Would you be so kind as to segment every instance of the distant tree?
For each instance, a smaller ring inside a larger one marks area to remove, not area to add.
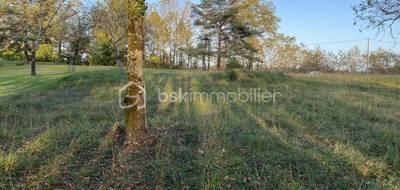
[[[146,18],[146,23],[148,47],[150,51],[153,55],[158,55],[163,65],[169,67],[173,65],[177,66],[179,65],[183,65],[184,59],[184,53],[183,49],[187,48],[192,46],[192,22],[190,16],[190,8],[191,4],[190,0],[161,0],[151,8],[150,13]]]
[[[125,0],[105,0],[105,1],[98,3],[93,7],[92,14],[92,22],[94,26],[95,30],[98,30],[110,36],[111,42],[114,49],[115,55],[115,59],[116,64],[120,69],[121,72],[123,72],[122,52],[126,45],[128,24],[128,17],[126,12],[120,10],[124,10]]]
[[[115,66],[115,59],[116,61],[115,54],[115,50],[112,44],[111,40],[109,36],[103,32],[99,31],[93,31],[91,41],[88,48],[88,52],[90,56],[89,61],[91,65],[100,65]]]
[[[264,45],[268,51],[267,52],[269,64],[268,67],[281,70],[286,70],[286,71],[298,66],[302,66],[304,54],[302,47],[296,44],[296,40],[294,37],[288,36],[281,34],[277,34],[270,38],[265,41]]]
[[[87,53],[88,52],[88,48],[90,41],[90,23],[89,19],[88,14],[86,11],[82,10],[79,14],[75,15],[68,23],[67,21],[67,28],[65,36],[65,41],[69,44],[68,48],[69,58],[70,56],[75,64],[76,64],[80,62],[82,57],[81,57],[83,53]]]
[[[232,42],[231,49],[236,50],[233,53],[240,56],[246,60],[247,60],[247,67],[252,70],[254,63],[258,63],[262,62],[265,55],[265,48],[263,44],[267,39],[272,37],[276,35],[277,31],[277,24],[279,21],[278,17],[274,14],[274,7],[271,1],[258,0],[241,0],[236,3],[238,7],[238,13],[233,20],[232,31],[233,38]]]
[[[400,56],[397,54],[391,51],[389,51],[381,48],[376,51],[372,52],[370,56],[370,63],[371,63],[374,70],[379,73],[385,73],[389,70],[394,68],[400,64]]]
[[[0,57],[1,57],[3,53],[7,48],[7,41],[5,35],[0,33]]]
[[[326,63],[327,60],[326,55],[327,53],[323,51],[319,46],[318,48],[311,50],[303,50],[303,64],[302,62],[300,69],[304,72],[321,71],[329,71],[330,69]]]
[[[204,36],[209,35],[211,39],[215,39],[216,43],[215,53],[217,57],[217,68],[221,69],[222,65],[221,60],[224,57],[238,56],[245,61],[249,69],[253,69],[253,63],[257,62],[259,63],[263,61],[265,52],[263,46],[263,42],[270,36],[275,35],[277,28],[277,23],[279,20],[275,15],[272,3],[268,1],[258,0],[203,0],[200,4],[193,6],[193,16],[195,19],[195,25],[200,26]]]
[[[365,61],[365,57],[362,53],[358,47],[353,47],[355,48],[349,49],[347,53],[344,61],[347,66],[349,72],[355,73],[361,70],[362,65],[364,65]]]
[[[158,54],[163,65],[165,62],[167,45],[170,38],[170,34],[167,25],[164,21],[164,20],[158,12],[157,10],[154,10],[147,16],[146,21],[146,29],[148,30],[147,34],[150,34],[149,39],[151,40],[150,45],[153,45],[149,48],[151,48],[152,54]]]
[[[365,23],[367,27],[378,29],[380,31],[384,31],[388,29],[393,36],[393,26],[399,21],[400,17],[400,1],[396,0],[363,0],[358,4],[353,7],[354,13],[356,18],[356,22],[359,21]]]
[[[125,119],[126,123],[127,141],[127,145],[133,145],[141,135],[144,135],[147,129],[146,110],[145,88],[143,72],[145,44],[144,37],[145,39],[144,30],[144,24],[146,8],[145,0],[125,0],[126,4],[126,11],[128,18],[128,66],[127,64],[128,72],[128,81],[130,85],[127,90],[127,95],[125,103],[134,107],[126,109]]]
[[[20,43],[23,47],[26,63],[31,63],[31,75],[36,75],[36,53],[40,45],[44,42],[49,39],[50,32],[60,21],[65,20],[74,14],[73,8],[80,3],[76,0],[44,0],[40,1],[22,0],[1,0],[1,7],[0,32],[5,35],[10,43],[14,43],[16,42]]]
[[[238,13],[238,7],[236,6],[237,0],[203,0],[200,4],[193,6],[193,15],[195,18],[195,25],[200,26],[204,29],[209,30],[215,37],[217,46],[216,50],[217,62],[217,69],[220,70],[222,69],[222,59],[226,54],[226,49],[224,49],[224,43],[228,38],[231,22]]]

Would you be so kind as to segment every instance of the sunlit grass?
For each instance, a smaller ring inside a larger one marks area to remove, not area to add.
[[[118,69],[90,67],[82,67],[80,72],[69,74],[66,66],[43,65],[37,77],[29,77],[28,66],[0,65],[0,189],[100,189],[122,189],[128,187],[147,189],[363,189],[400,189],[400,171],[400,118],[400,76],[360,75],[328,74],[294,74],[290,77],[279,74],[240,71],[242,78],[238,81],[230,81],[224,72],[179,71],[150,69],[145,70],[148,101],[148,117],[152,142],[139,146],[132,152],[127,152],[122,143],[113,138],[112,126],[116,121],[123,122],[123,111],[118,108],[118,90],[126,82],[121,79]],[[158,91],[171,93],[181,88],[185,91],[200,92],[229,92],[241,89],[259,88],[270,91],[279,91],[282,95],[273,103],[250,103],[213,101],[197,98],[192,102],[158,102]],[[27,67],[21,74],[17,69]]]

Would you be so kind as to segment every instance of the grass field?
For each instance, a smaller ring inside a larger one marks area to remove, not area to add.
[[[149,125],[152,129],[149,135],[150,142],[136,146],[134,151],[126,151],[122,143],[113,138],[112,126],[117,121],[123,121],[123,113],[118,106],[118,89],[124,85],[116,68],[80,67],[75,74],[68,74],[66,66],[38,65],[38,76],[30,77],[28,66],[1,65],[0,70],[0,189],[53,189],[57,188],[86,189],[119,189],[130,187],[137,189],[330,189],[400,189],[400,76],[374,76],[327,74],[294,74],[289,76],[262,72],[241,72],[241,81],[229,81],[224,73],[210,73],[198,71],[178,71],[149,69],[145,71],[147,87]],[[163,91],[169,92],[180,89],[209,92],[220,91],[225,92],[255,88],[282,93],[275,103],[210,102],[199,99],[192,102],[159,102],[157,96],[159,87]]]

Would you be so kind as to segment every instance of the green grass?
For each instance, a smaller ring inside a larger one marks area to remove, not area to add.
[[[30,65],[17,66],[14,64],[6,63],[8,64],[0,65],[0,97],[6,95],[23,93],[22,92],[29,89],[33,90],[33,89],[41,86],[45,86],[52,81],[56,81],[61,78],[69,75],[69,69],[68,65],[60,64],[48,64],[50,63],[42,64],[37,64],[37,70],[38,76],[30,76]],[[103,70],[110,69],[110,67],[97,67],[75,66],[75,72],[83,72],[90,71]]]
[[[210,73],[198,71],[179,71],[147,69],[145,73],[148,95],[148,118],[151,131],[148,143],[138,145],[134,151],[127,151],[122,144],[111,137],[112,125],[117,121],[123,121],[123,113],[118,107],[118,89],[123,86],[118,70],[110,68],[82,67],[82,71],[71,75],[65,72],[67,68],[50,65],[39,65],[37,78],[28,76],[28,68],[2,65],[0,69],[0,163],[0,189],[53,189],[57,188],[88,189],[106,189],[110,187],[117,189],[132,187],[136,189],[301,189],[400,189],[400,76],[374,76],[327,74],[312,75],[296,74],[289,76],[260,72],[250,73],[241,71],[239,81],[229,80],[225,73]],[[157,98],[158,88],[167,92],[182,88],[187,91],[225,92],[255,88],[279,92],[283,95],[274,103],[209,102],[199,99],[193,102],[161,103]]]

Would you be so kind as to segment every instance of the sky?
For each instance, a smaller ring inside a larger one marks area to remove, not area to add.
[[[360,2],[362,0],[272,0],[276,8],[276,15],[281,19],[279,32],[296,37],[298,43],[302,43],[311,48],[317,47],[316,43],[343,41],[365,39],[369,38],[391,42],[393,42],[392,37],[388,34],[378,34],[376,30],[362,28],[360,25],[354,25],[354,16],[352,6]],[[337,51],[341,49],[346,50],[356,46],[363,50],[366,50],[368,46],[367,40],[346,43],[330,44],[320,44],[321,48],[331,51]],[[397,45],[375,41],[371,41],[371,49],[376,49],[380,47],[391,49],[395,51],[400,51],[400,41]],[[149,0],[149,3],[157,2],[157,0]],[[198,3],[200,0],[193,0],[194,3]]]

